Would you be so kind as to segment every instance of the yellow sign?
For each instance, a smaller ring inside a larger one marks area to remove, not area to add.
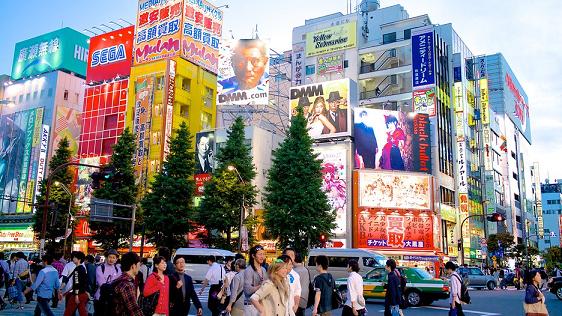
[[[309,57],[333,52],[345,49],[356,47],[356,24],[353,22],[339,25],[317,31],[306,33],[306,56]]]
[[[488,124],[490,123],[489,110],[488,87],[488,82],[486,78],[482,78],[484,79],[480,79],[480,89],[481,109],[481,113],[482,123],[484,124]]]

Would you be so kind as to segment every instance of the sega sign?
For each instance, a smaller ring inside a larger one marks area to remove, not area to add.
[[[87,74],[85,79],[89,82],[99,82],[113,79],[118,76],[121,77],[126,77],[130,75],[130,70],[132,63],[132,55],[134,36],[134,26],[130,26],[122,29],[117,30],[96,36],[90,39],[90,45]]]

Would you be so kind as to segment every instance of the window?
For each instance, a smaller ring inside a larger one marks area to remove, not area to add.
[[[515,201],[520,201],[520,198],[518,194],[514,194],[514,197]]]
[[[411,29],[408,29],[404,30],[404,39],[410,39],[411,37]]]
[[[164,86],[164,77],[162,76],[158,76],[156,79],[156,90],[162,90]]]
[[[305,69],[306,75],[311,75],[315,73],[315,65],[307,65]]]
[[[19,102],[17,103],[22,103],[23,101],[23,94],[19,96]]]
[[[484,274],[483,273],[480,269],[476,268],[470,268],[469,270],[469,274],[472,275],[476,275],[480,276]]]
[[[518,176],[514,171],[512,174],[513,179],[518,180]]]
[[[349,260],[354,260],[358,261],[360,259],[357,257],[335,257],[330,256],[329,258],[328,256],[329,262],[329,267],[341,267],[346,268]]]
[[[348,68],[349,66],[348,60],[344,60],[344,68]]]
[[[368,267],[374,267],[378,265],[376,259],[372,257],[364,257],[362,258],[363,262],[363,266]]]
[[[30,99],[30,93],[27,93],[26,96],[26,101],[29,101]]]
[[[392,43],[396,41],[396,32],[391,32],[393,33],[388,33],[383,35],[383,44],[385,44]]]
[[[366,275],[366,278],[370,280],[379,280],[383,281],[386,280],[387,275],[387,271],[383,268],[379,268],[373,270]]]
[[[48,97],[52,97],[53,91],[53,89],[51,88],[49,88],[48,93],[47,97],[48,95]]]
[[[212,115],[208,113],[204,112],[201,112],[201,125],[202,129],[210,129],[211,127]]]
[[[69,91],[68,90],[64,90],[63,98],[64,100],[68,100],[69,95]]]
[[[108,130],[115,129],[117,128],[118,116],[117,114],[112,114],[114,115],[109,115],[105,116],[104,121],[104,130]]]
[[[203,101],[204,105],[209,108],[212,108],[212,103],[214,91],[212,88],[206,87],[205,88],[205,95]]]
[[[45,89],[42,89],[40,92],[39,98],[42,99],[44,97],[45,93]]]
[[[79,93],[75,93],[75,103],[79,103]]]
[[[38,93],[36,90],[33,94],[33,100],[37,99]]]
[[[180,105],[180,115],[185,118],[187,118],[189,117],[188,106],[189,105],[181,104]]]
[[[187,78],[182,78],[182,89],[185,91],[189,92],[191,87],[191,79]]]

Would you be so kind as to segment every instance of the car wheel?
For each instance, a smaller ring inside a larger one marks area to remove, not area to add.
[[[562,300],[562,287],[559,287],[556,291],[556,295],[559,300]]]
[[[407,301],[410,306],[414,306],[416,307],[420,306],[422,302],[421,293],[417,290],[414,289],[407,292],[406,297]]]
[[[488,291],[489,290],[494,290],[496,287],[496,283],[492,281],[489,281],[487,284]]]

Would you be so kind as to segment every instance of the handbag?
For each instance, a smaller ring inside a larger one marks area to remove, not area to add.
[[[545,304],[541,302],[537,302],[539,303],[529,304],[525,303],[523,304],[525,313],[525,316],[549,316],[548,311]]]
[[[142,311],[144,315],[145,316],[151,316],[154,314],[156,307],[157,306],[160,293],[156,292],[152,294],[143,298],[142,303]]]

